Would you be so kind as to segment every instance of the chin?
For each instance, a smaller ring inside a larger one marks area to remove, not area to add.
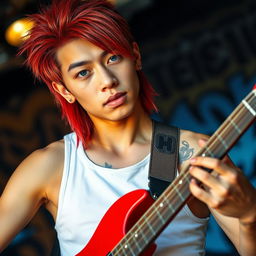
[[[138,109],[134,106],[133,106],[129,108],[126,108],[122,110],[118,113],[117,114],[114,118],[114,115],[113,118],[117,121],[121,121],[125,119],[128,119],[130,117],[134,117],[140,113],[140,109],[138,107]]]

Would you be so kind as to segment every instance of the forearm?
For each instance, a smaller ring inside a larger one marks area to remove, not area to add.
[[[239,230],[239,252],[241,256],[255,256],[256,254],[256,220],[251,222],[246,222],[240,221]]]

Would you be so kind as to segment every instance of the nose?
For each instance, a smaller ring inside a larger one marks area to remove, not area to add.
[[[101,67],[99,71],[100,75],[100,80],[101,88],[100,88],[103,92],[107,90],[117,86],[118,85],[118,81],[116,77],[110,70],[105,67]]]

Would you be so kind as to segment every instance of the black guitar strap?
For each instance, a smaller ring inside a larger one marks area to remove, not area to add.
[[[178,159],[180,130],[176,127],[163,124],[153,120],[153,128],[151,150],[151,154],[149,170],[149,188],[151,196],[156,200],[167,187],[175,178],[177,174],[177,169]]]

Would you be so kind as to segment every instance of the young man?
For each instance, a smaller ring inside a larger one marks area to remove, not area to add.
[[[149,115],[151,111],[156,109],[153,101],[154,91],[142,73],[140,52],[125,21],[116,13],[108,2],[103,0],[55,0],[52,5],[31,17],[35,23],[30,35],[22,47],[21,52],[27,54],[27,63],[31,68],[36,77],[45,82],[54,95],[74,133],[69,134],[63,139],[33,153],[20,164],[11,177],[1,197],[0,204],[0,246],[1,252],[19,231],[29,222],[41,205],[45,205],[55,220],[62,256],[73,256],[80,252],[89,240],[107,209],[121,196],[139,188],[148,189],[148,175],[149,157],[152,133],[152,121]],[[204,189],[192,180],[189,188],[194,196],[158,238],[156,255],[204,255],[205,231],[209,214],[211,212],[237,249],[241,255],[256,255],[256,206],[255,189],[237,168],[227,160],[223,161],[206,157],[195,157],[181,162],[178,168],[191,163],[190,174],[204,184]],[[206,136],[181,130],[180,141],[186,141],[195,153],[204,143]],[[213,169],[217,175],[206,173],[201,167]]]

